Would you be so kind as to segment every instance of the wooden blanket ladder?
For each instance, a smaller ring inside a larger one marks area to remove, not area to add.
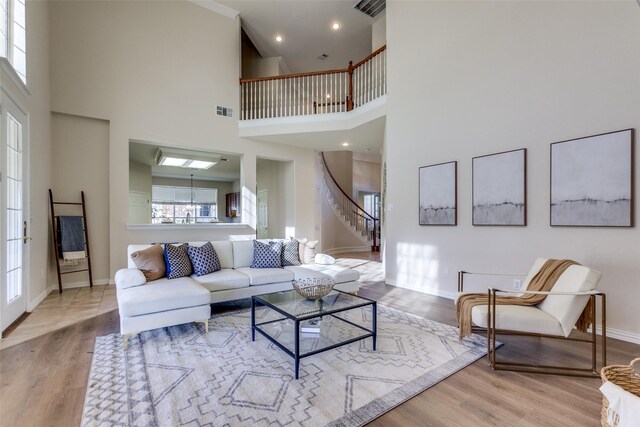
[[[88,229],[86,211],[86,207],[84,191],[81,191],[81,202],[64,202],[54,201],[52,190],[49,188],[49,194],[51,214],[53,241],[55,254],[59,292],[62,293],[62,275],[87,271],[89,276],[90,287],[93,287],[90,252],[89,245]],[[87,267],[75,270],[61,270],[61,263],[63,256],[60,244],[60,239],[58,227],[58,219],[59,215],[56,214],[56,205],[62,205],[81,206],[82,210],[82,216],[86,261]]]

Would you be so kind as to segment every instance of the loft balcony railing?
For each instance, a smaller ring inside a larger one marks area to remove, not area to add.
[[[350,61],[348,68],[342,69],[240,80],[241,92],[241,120],[248,120],[342,112],[350,111],[371,101],[387,93],[386,76],[386,44],[356,64]]]

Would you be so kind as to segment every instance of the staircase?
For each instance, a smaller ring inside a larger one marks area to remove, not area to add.
[[[368,213],[361,207],[339,186],[328,167],[323,153],[321,151],[319,158],[322,175],[330,205],[336,214],[351,231],[351,232],[365,244],[370,245],[372,252],[379,252],[379,219],[374,217]]]

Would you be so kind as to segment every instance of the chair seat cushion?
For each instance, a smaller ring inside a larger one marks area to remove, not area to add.
[[[209,304],[210,300],[210,292],[192,279],[187,277],[172,280],[162,279],[140,286],[134,287],[118,292],[117,296],[120,315],[128,317],[202,305]]]
[[[560,336],[565,336],[561,324],[557,319],[534,306],[496,305],[496,328],[524,332],[546,334]],[[487,327],[487,315],[488,309],[487,305],[478,305],[473,307],[472,312],[472,324],[485,328]]]
[[[360,273],[356,270],[335,265],[302,264],[304,265],[297,267],[312,270],[323,273],[333,279],[335,283],[343,283],[347,282],[356,281],[360,278]],[[293,267],[286,267],[287,270]]]
[[[257,268],[243,267],[241,268],[237,268],[236,271],[244,274],[249,277],[250,284],[251,286],[283,282],[291,281],[295,278],[293,272],[283,268]]]
[[[193,279],[211,292],[230,289],[236,289],[250,286],[250,280],[247,275],[231,269],[221,269],[221,270],[205,275],[197,277],[198,276],[192,276]]]

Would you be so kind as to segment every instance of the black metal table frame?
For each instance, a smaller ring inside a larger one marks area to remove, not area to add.
[[[373,341],[373,350],[376,351],[377,323],[377,302],[370,299],[358,296],[358,298],[365,300],[366,302],[352,306],[331,310],[321,313],[312,314],[296,318],[296,317],[265,301],[259,299],[258,296],[252,296],[251,301],[251,327],[252,341],[255,341],[255,331],[257,331],[287,354],[294,359],[295,380],[299,378],[299,369],[300,359],[371,337]],[[300,352],[300,323],[306,320],[323,317],[324,316],[329,316],[354,326],[366,332],[366,334],[340,342],[302,354]],[[274,338],[260,328],[260,326],[278,322],[288,319],[294,321],[294,348],[293,352],[288,349]],[[367,306],[372,305],[372,329],[368,329],[351,321],[341,318],[335,314]],[[277,312],[285,317],[257,324],[255,322],[255,314],[256,302]],[[336,289],[335,291],[345,293]]]

